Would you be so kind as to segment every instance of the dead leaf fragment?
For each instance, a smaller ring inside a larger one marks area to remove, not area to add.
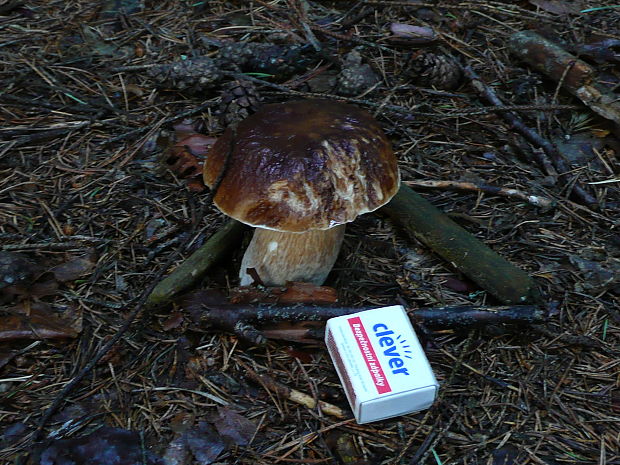
[[[73,281],[89,273],[95,267],[96,258],[93,253],[85,256],[72,259],[62,264],[56,266],[50,270],[54,275],[57,280],[62,282]]]
[[[137,464],[150,465],[164,465],[163,460],[146,450],[141,437],[137,432],[125,430],[119,428],[103,427],[88,435],[69,439],[63,439],[55,441],[41,453],[39,465],[133,465]]]
[[[455,277],[447,277],[444,282],[444,286],[454,291],[463,293],[467,293],[474,292],[479,289],[475,284],[470,281],[462,279],[459,279]]]
[[[182,312],[175,311],[162,323],[162,329],[165,331],[170,331],[177,328],[181,326],[184,320]]]
[[[580,56],[587,56],[600,64],[607,62],[611,63],[616,62],[616,63],[620,62],[620,40],[607,38],[599,40],[576,47]]]
[[[251,421],[230,409],[223,407],[218,407],[218,417],[212,422],[220,435],[225,439],[239,446],[245,446],[249,444],[256,431],[256,425]]]
[[[209,465],[225,450],[226,446],[222,438],[205,422],[200,422],[198,426],[191,429],[179,436],[170,443],[163,458],[163,465],[183,465],[188,464]]]
[[[207,155],[212,145],[216,142],[216,138],[207,136],[200,134],[190,134],[176,142],[172,149],[173,154],[185,150],[189,151],[193,155],[203,157]]]
[[[197,192],[203,191],[205,187],[202,181],[202,173],[204,161],[211,147],[215,143],[216,139],[196,132],[197,124],[190,120],[186,121],[184,120],[174,126],[175,131],[174,144],[169,147],[165,152],[162,160],[166,168],[172,172],[178,177],[186,180],[190,190]]]
[[[77,337],[78,333],[74,328],[71,322],[63,320],[52,313],[48,305],[43,303],[37,302],[33,303],[25,302],[18,306],[7,309],[11,313],[0,316],[0,341],[4,341],[18,339],[46,339],[73,338]]]
[[[338,431],[333,431],[328,434],[326,438],[326,444],[335,456],[339,458],[340,463],[350,465],[366,465],[370,463],[363,459],[362,453],[356,443],[355,438],[351,434]]]
[[[189,119],[184,119],[173,124],[174,134],[174,140],[177,141],[196,133],[201,133],[202,126],[203,126],[201,121],[188,118]]]
[[[4,447],[15,443],[25,435],[28,430],[28,426],[24,423],[18,422],[7,426],[4,430],[0,435],[0,446]]]
[[[495,465],[514,465],[518,463],[519,455],[519,450],[514,446],[508,444],[500,448],[493,451],[492,454],[493,459],[492,464]]]
[[[34,282],[30,283],[26,282],[19,284],[5,287],[2,291],[6,296],[20,296],[23,298],[33,297],[38,298],[56,294],[59,286],[58,281],[49,273],[45,273],[39,277],[34,279]]]

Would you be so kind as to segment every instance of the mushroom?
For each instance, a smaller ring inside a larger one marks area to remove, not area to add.
[[[211,188],[226,165],[225,171],[214,198],[214,203],[224,214],[257,228],[242,260],[240,273],[241,285],[251,284],[254,279],[248,272],[252,267],[265,285],[283,285],[290,281],[302,281],[322,285],[337,259],[344,235],[345,224],[360,215],[378,209],[395,195],[399,187],[399,174],[396,160],[389,141],[376,120],[368,112],[355,106],[328,100],[301,100],[263,106],[259,111],[239,123],[236,129],[228,128],[212,147],[203,171],[205,183]]]

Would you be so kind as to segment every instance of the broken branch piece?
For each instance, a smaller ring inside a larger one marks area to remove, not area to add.
[[[313,397],[300,391],[288,387],[269,376],[258,373],[245,364],[239,363],[245,369],[245,376],[260,385],[266,390],[298,404],[302,405],[310,409],[316,409],[318,405],[322,413],[341,419],[351,416],[338,406],[319,400],[318,401]]]
[[[517,198],[526,201],[531,204],[539,207],[548,208],[552,207],[556,204],[553,200],[537,195],[531,195],[517,189],[512,188],[498,187],[482,183],[451,181],[433,181],[435,180],[419,181],[409,181],[405,182],[406,185],[416,187],[441,189],[470,191],[487,193],[491,194]]]
[[[538,301],[539,296],[538,291],[532,278],[524,271],[518,268],[496,253],[407,186],[401,185],[400,192],[381,210],[409,234],[422,242],[503,303],[508,304],[521,304]]]
[[[236,245],[240,243],[244,227],[241,223],[231,220],[214,234],[195,252],[185,261],[181,264],[168,276],[157,285],[149,296],[146,305],[151,306],[168,303],[174,295],[186,290],[200,280],[205,273],[214,263],[225,255]]]
[[[595,112],[620,126],[620,102],[617,96],[610,92],[596,80],[595,71],[591,66],[564,50],[558,45],[531,31],[522,31],[512,35],[509,42],[509,47],[512,52],[531,66],[556,81],[561,83],[562,87],[578,98]]]
[[[323,324],[309,325],[309,322],[324,322],[331,318],[369,310],[377,307],[333,307],[310,305],[280,306],[234,305],[230,304],[214,305],[204,304],[199,322],[207,326],[228,331],[253,344],[259,345],[266,343],[266,337],[304,342],[319,341],[323,339]],[[466,306],[431,308],[422,308],[409,311],[409,316],[416,322],[432,329],[463,327],[479,325],[507,323],[520,324],[530,324],[544,321],[547,313],[542,307],[531,305],[490,307]],[[273,326],[283,322],[300,324],[294,338],[289,337],[294,334],[290,325],[280,333]]]

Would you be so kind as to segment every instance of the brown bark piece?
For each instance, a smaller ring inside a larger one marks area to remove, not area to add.
[[[235,304],[264,303],[270,303],[283,305],[296,303],[331,304],[337,302],[337,294],[335,289],[325,286],[317,286],[310,283],[298,282],[291,282],[285,287],[262,287],[244,286],[232,290],[229,299],[230,303]]]
[[[516,55],[538,71],[543,73],[552,79],[561,83],[562,87],[578,98],[595,112],[620,126],[620,103],[617,98],[600,84],[596,79],[594,70],[591,66],[567,52],[558,45],[531,31],[522,31],[512,35],[509,44],[510,50]]]

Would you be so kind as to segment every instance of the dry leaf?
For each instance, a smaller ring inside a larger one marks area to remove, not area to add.
[[[218,417],[213,420],[213,423],[220,435],[225,439],[239,446],[245,446],[249,444],[256,431],[256,426],[254,423],[243,416],[225,407],[218,407]]]
[[[37,278],[33,283],[24,283],[6,287],[2,289],[2,293],[9,297],[17,295],[23,298],[34,297],[38,298],[56,294],[59,286],[57,281],[50,273],[44,273],[41,277]]]
[[[90,253],[82,257],[75,258],[54,267],[50,270],[54,275],[57,280],[62,282],[73,281],[87,274],[94,269],[96,258],[94,254]]]
[[[146,450],[141,437],[138,433],[118,428],[102,427],[88,435],[69,439],[54,440],[51,445],[41,452],[40,465],[133,465],[137,464],[146,465],[164,465],[163,460]]]
[[[203,465],[209,465],[225,450],[226,446],[222,438],[205,422],[200,422],[198,426],[190,429],[172,441],[167,448],[163,461],[164,465],[184,465],[188,463]]]
[[[195,192],[200,192],[206,189],[202,180],[202,174],[204,161],[208,152],[217,139],[212,137],[206,136],[195,132],[196,123],[189,121],[183,121],[175,125],[175,143],[167,149],[163,157],[163,161],[166,168],[182,179],[186,179],[189,189]]]
[[[162,324],[162,329],[165,331],[169,331],[177,328],[181,326],[184,320],[182,312],[174,311]]]
[[[31,279],[40,271],[40,267],[38,266],[24,255],[17,253],[5,251],[0,251],[0,289],[22,283]]]
[[[613,62],[620,63],[620,40],[610,38],[606,38],[589,43],[577,47],[577,50],[580,56],[586,56],[591,58],[598,63]]]
[[[78,332],[73,325],[73,321],[61,319],[52,312],[47,304],[37,302],[33,303],[25,302],[18,306],[8,309],[8,314],[0,316],[0,341],[4,341],[18,339],[40,339],[73,338],[77,337]],[[81,318],[79,322],[81,329]]]

